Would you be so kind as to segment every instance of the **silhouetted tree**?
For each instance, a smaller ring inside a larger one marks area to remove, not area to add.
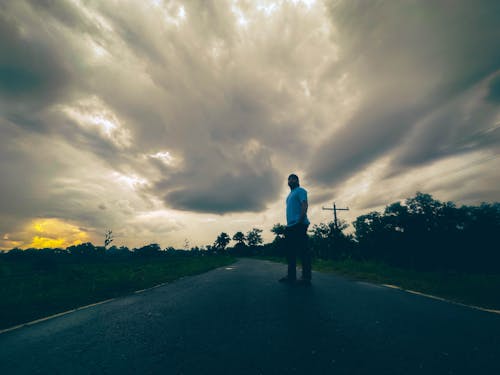
[[[113,240],[113,235],[111,230],[109,230],[105,233],[104,248],[106,248]]]
[[[354,223],[356,239],[359,243],[359,250],[364,258],[380,260],[394,265],[420,269],[453,269],[475,271],[500,271],[500,252],[495,235],[500,229],[500,203],[489,204],[484,203],[479,206],[464,206],[457,208],[453,202],[444,202],[434,199],[431,195],[417,192],[415,196],[402,202],[396,202],[387,206],[383,213],[373,212],[358,217]]]
[[[275,224],[274,224],[271,230],[272,233],[275,234],[275,240],[278,238],[284,238],[286,229],[286,225],[283,225],[279,223]]]
[[[262,244],[263,241],[261,233],[263,232],[263,230],[258,228],[254,228],[248,232],[246,236],[248,245],[252,247],[255,247],[261,244]]]
[[[74,255],[84,256],[88,256],[97,255],[97,249],[92,243],[88,242],[76,245],[71,246],[67,248],[68,252]]]
[[[314,224],[310,231],[311,233],[310,240],[309,244],[311,249],[314,256],[322,259],[326,259],[331,258],[332,249],[333,245],[333,239],[332,232],[333,228],[331,224],[320,223],[320,224]]]
[[[178,249],[177,251],[174,247],[171,246],[168,246],[165,250],[164,253],[167,255],[175,255],[178,253]]]
[[[223,232],[219,234],[214,243],[214,248],[217,250],[215,251],[220,253],[224,251],[229,243],[231,239],[230,238],[227,233]]]
[[[243,232],[239,231],[234,234],[232,239],[237,242],[233,248],[229,249],[230,254],[238,256],[249,255],[248,247],[245,242],[246,238]]]
[[[270,255],[281,256],[285,256],[285,236],[286,226],[279,223],[273,225],[271,231],[275,236],[270,246],[266,246],[266,252]]]
[[[243,244],[244,246],[246,238],[243,232],[239,231],[233,235],[232,239],[238,243],[239,244]]]
[[[216,248],[215,247],[211,245],[207,245],[206,247],[206,251],[207,255],[211,255],[215,254],[216,250]]]
[[[348,228],[347,222],[340,220],[338,222],[338,228],[335,227],[335,223],[332,221],[326,224],[322,223],[318,225],[313,225],[310,238],[310,246],[313,252],[313,255],[323,259],[339,259],[354,256],[354,252],[355,244],[352,235],[347,235],[343,232]]]
[[[116,247],[118,246],[112,246],[106,250],[106,254],[108,255],[119,256],[127,256],[132,254],[128,247],[124,246]]]
[[[135,254],[141,256],[153,256],[160,255],[161,253],[161,248],[158,244],[154,243],[143,246],[144,247],[139,248],[136,248],[134,251]]]
[[[246,234],[247,242],[250,249],[250,254],[253,255],[257,253],[258,247],[258,246],[262,244],[263,241],[261,233],[263,232],[263,230],[258,228],[253,228]]]

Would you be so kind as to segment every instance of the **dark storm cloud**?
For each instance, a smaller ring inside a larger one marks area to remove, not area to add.
[[[11,2],[0,6],[0,60],[0,107],[3,113],[9,114],[37,110],[54,101],[63,94],[64,89],[68,83],[70,73],[68,67],[60,57],[60,51],[44,31],[40,29],[31,30],[27,32],[25,22],[29,22],[29,18],[17,17],[17,13],[9,13]]]
[[[469,138],[473,132],[477,134],[475,149],[488,148],[492,142],[478,135],[492,127],[499,108],[489,108],[486,115],[480,117],[481,111],[477,111],[467,120],[457,119],[467,102],[462,100],[461,106],[452,104],[453,100],[479,85],[500,69],[500,50],[495,47],[500,37],[500,26],[498,19],[500,4],[494,1],[472,2],[467,1],[453,2],[364,2],[347,1],[331,3],[330,12],[338,33],[336,37],[340,46],[340,59],[332,71],[338,74],[344,72],[349,75],[352,85],[361,97],[357,111],[343,128],[330,134],[310,164],[309,175],[313,180],[326,184],[336,184],[357,173],[382,156],[390,155],[395,148],[405,144],[394,155],[394,168],[425,163],[432,159],[464,152],[464,146],[459,140]],[[433,122],[427,117],[435,117]]]
[[[35,137],[29,138],[24,130],[5,120],[0,119],[0,128],[2,136],[0,139],[0,147],[2,154],[0,161],[1,180],[0,191],[2,199],[0,199],[0,212],[6,215],[12,215],[27,216],[31,214],[38,215],[44,211],[42,207],[49,181],[49,173],[52,168],[57,168],[61,166],[59,163],[50,165],[43,158],[47,156],[44,149],[40,144],[36,145]],[[33,180],[36,180],[36,186],[33,186]]]
[[[181,171],[170,173],[156,182],[153,189],[155,195],[162,195],[167,205],[177,209],[192,211],[212,213],[223,213],[249,211],[256,212],[266,209],[266,204],[275,200],[282,186],[283,174],[274,168],[271,162],[271,152],[263,146],[256,143],[245,145],[223,144],[223,147],[212,142],[212,146],[202,146],[203,153],[195,152],[187,158]]]
[[[215,213],[242,212],[257,212],[265,209],[265,203],[273,200],[277,198],[277,192],[280,187],[281,181],[278,176],[271,171],[265,171],[260,175],[256,175],[249,173],[243,175],[220,175],[216,181],[208,181],[208,185],[201,182],[201,185],[189,185],[184,188],[174,190],[168,193],[165,198],[167,202],[175,208],[184,210]]]
[[[42,12],[42,17],[52,17],[66,26],[70,28],[75,28],[83,31],[87,30],[91,30],[95,31],[95,28],[82,15],[82,13],[72,2],[63,0],[28,0],[27,3],[37,12]]]
[[[439,108],[421,118],[395,152],[394,168],[404,168],[431,162],[440,158],[484,150],[493,149],[500,144],[500,130],[497,123],[500,112],[500,108],[487,97],[490,83],[494,79],[488,78],[475,87],[465,91]]]
[[[488,92],[487,99],[493,103],[500,103],[500,74],[498,74],[490,81],[489,85],[489,89]]]
[[[0,186],[0,211],[7,219],[2,223],[1,230],[8,231],[27,218],[32,217],[55,217],[67,219],[77,219],[88,224],[102,225],[104,221],[110,220],[102,215],[96,216],[97,210],[83,202],[97,201],[105,189],[100,179],[95,180],[91,174],[91,168],[87,165],[80,163],[81,157],[74,154],[72,149],[59,140],[50,137],[30,132],[24,128],[16,127],[5,121],[0,120],[0,130],[2,134],[0,141],[0,147],[2,154],[0,161],[0,170],[2,174],[2,182]]]
[[[371,103],[363,102],[363,112],[355,116],[347,125],[331,135],[329,139],[318,148],[308,171],[308,177],[323,183],[335,184],[356,173],[365,165],[370,163],[396,145],[406,133],[408,129],[418,117],[416,111],[408,103],[392,101],[388,103],[381,103],[376,100]]]

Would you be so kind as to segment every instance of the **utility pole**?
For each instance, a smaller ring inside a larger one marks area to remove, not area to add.
[[[329,210],[334,212],[334,227],[337,232],[338,230],[338,226],[337,211],[348,211],[349,209],[348,207],[344,208],[337,208],[335,202],[333,204],[333,208],[326,207],[322,207],[323,210]]]

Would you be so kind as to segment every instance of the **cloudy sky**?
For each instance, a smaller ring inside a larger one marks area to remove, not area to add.
[[[101,245],[106,228],[114,231],[116,244],[134,247],[157,241],[162,247],[211,244],[218,233],[263,228],[265,240],[270,240],[272,224],[284,221],[284,200],[287,194],[286,177],[295,171],[309,194],[311,223],[329,222],[332,212],[320,209],[333,203],[351,208],[341,216],[349,222],[361,215],[421,191],[460,204],[500,201],[500,47],[500,2],[493,0],[392,1],[318,0],[129,0],[8,0],[0,1],[0,248],[62,246],[89,241]]]

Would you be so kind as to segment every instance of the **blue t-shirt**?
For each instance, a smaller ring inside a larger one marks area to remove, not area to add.
[[[307,191],[300,186],[293,189],[289,194],[286,200],[286,208],[287,226],[289,227],[298,224],[300,216],[301,210],[301,203],[307,200]],[[306,215],[302,223],[308,225],[309,221]]]

